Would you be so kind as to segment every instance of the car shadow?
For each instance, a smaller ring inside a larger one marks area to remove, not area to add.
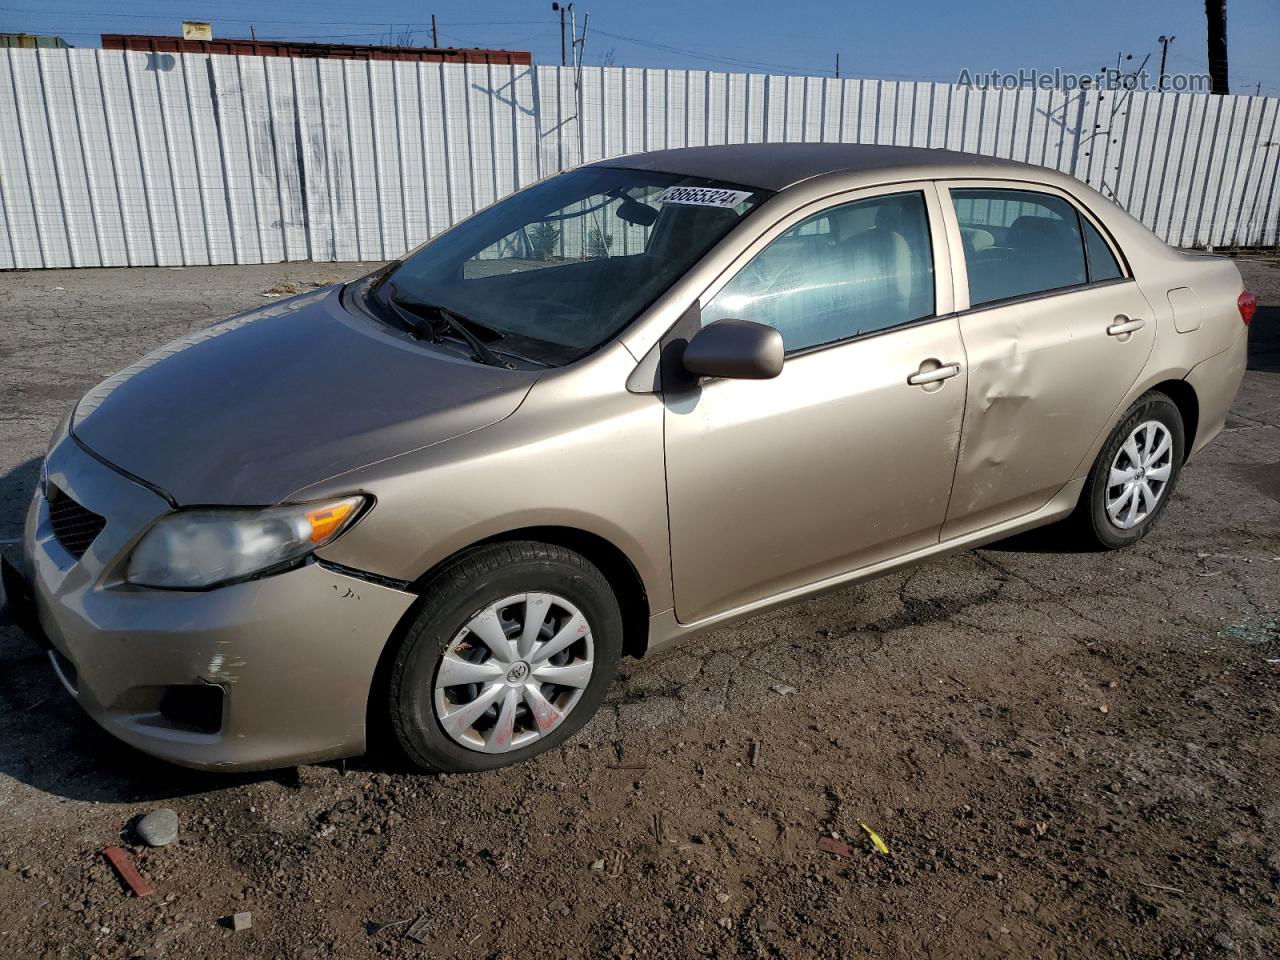
[[[1280,373],[1280,306],[1272,305],[1259,305],[1251,325],[1249,335],[1247,368],[1252,371],[1271,373]]]
[[[986,545],[978,549],[989,551],[1019,553],[1085,554],[1105,552],[1105,549],[1084,539],[1064,520],[1050,525],[1033,529]]]
[[[289,770],[255,774],[212,773],[185,769],[147,756],[108,735],[85,714],[57,680],[44,649],[18,627],[0,626],[0,778],[7,777],[40,791],[73,800],[105,802],[145,802],[219,790],[261,780],[295,781],[296,772]],[[40,459],[29,460],[0,477],[0,551],[12,562],[20,561],[21,545],[14,542],[20,536],[23,517],[38,478]]]

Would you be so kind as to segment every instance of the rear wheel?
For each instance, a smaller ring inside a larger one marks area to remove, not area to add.
[[[1094,543],[1110,550],[1132,545],[1146,535],[1167,506],[1179,476],[1185,453],[1185,433],[1181,414],[1175,403],[1165,394],[1153,390],[1139,398],[1108,437],[1090,472],[1075,519],[1077,530]]]
[[[524,760],[559,744],[581,728],[596,711],[617,668],[623,631],[617,601],[606,579],[587,559],[562,547],[534,542],[511,542],[476,549],[448,565],[425,588],[420,611],[396,651],[389,677],[388,710],[397,741],[410,759],[425,768],[456,772],[488,770]]]

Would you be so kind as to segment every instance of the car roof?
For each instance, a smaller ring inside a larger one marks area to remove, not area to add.
[[[680,148],[634,154],[596,162],[592,166],[628,168],[720,180],[740,185],[777,191],[803,181],[830,174],[891,172],[904,168],[914,168],[913,177],[985,176],[997,169],[1045,180],[1043,168],[1002,159],[933,148],[837,143],[751,143]]]

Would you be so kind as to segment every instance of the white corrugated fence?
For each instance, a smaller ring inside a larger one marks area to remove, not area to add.
[[[718,73],[677,69],[583,68],[580,81],[566,68],[150,53],[88,49],[0,50],[0,269],[390,259],[522,185],[582,162],[645,150],[691,145],[770,141],[831,141],[942,147],[1022,160],[1063,170],[1099,189],[1176,246],[1280,246],[1280,98],[1099,91],[986,90],[935,83]]]

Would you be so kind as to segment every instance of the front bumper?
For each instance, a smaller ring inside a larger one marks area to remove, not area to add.
[[[367,702],[378,660],[390,635],[415,598],[408,593],[338,573],[314,562],[278,575],[199,592],[146,589],[125,584],[121,575],[122,560],[150,522],[170,508],[162,497],[89,456],[72,438],[56,444],[47,461],[49,481],[86,508],[108,519],[104,529],[78,562],[54,537],[44,496],[38,491],[28,513],[24,541],[28,570],[23,576],[11,567],[4,574],[4,586],[19,620],[25,608],[27,629],[48,642],[59,678],[90,716],[107,731],[143,751],[186,766],[225,769],[260,769],[357,754],[365,749]],[[198,715],[183,706],[199,702]]]

